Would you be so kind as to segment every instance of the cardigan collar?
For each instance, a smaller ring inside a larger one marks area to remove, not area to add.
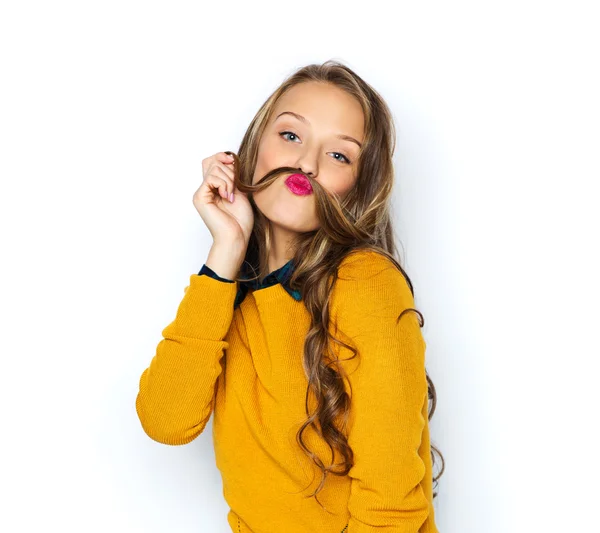
[[[300,291],[291,289],[289,285],[289,281],[294,271],[293,259],[290,259],[285,265],[268,274],[261,284],[258,279],[250,280],[243,279],[238,282],[238,289],[234,304],[234,308],[238,307],[247,295],[249,289],[256,290],[269,287],[278,283],[280,283],[285,290],[294,300],[299,301],[303,298]],[[248,273],[247,262],[242,265],[242,278],[254,277]]]

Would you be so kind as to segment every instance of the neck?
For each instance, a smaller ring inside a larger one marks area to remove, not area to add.
[[[272,223],[271,228],[272,241],[268,261],[268,271],[271,272],[280,268],[288,262],[293,257],[294,253],[290,245],[293,238],[297,235],[296,232],[290,231]]]

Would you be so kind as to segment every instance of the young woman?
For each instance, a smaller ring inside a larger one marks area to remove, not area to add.
[[[394,128],[390,112],[380,95],[348,67],[334,60],[298,69],[266,100],[248,127],[237,154],[222,151],[203,160],[203,182],[192,199],[214,241],[201,272],[191,275],[174,321],[165,328],[150,365],[142,372],[135,406],[144,431],[155,441],[172,445],[188,444],[203,431],[212,413],[216,462],[222,476],[224,497],[229,506],[228,522],[235,533],[373,533],[380,530],[408,533],[435,533],[433,481],[434,462],[428,422],[435,409],[435,388],[425,369],[425,342],[421,333],[424,318],[414,307],[412,283],[398,262],[389,208],[393,181]]]

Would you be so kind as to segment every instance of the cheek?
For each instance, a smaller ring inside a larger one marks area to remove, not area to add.
[[[282,166],[277,161],[276,148],[271,141],[261,141],[258,152],[256,166],[252,182],[253,184],[264,176],[269,171],[278,166]]]
[[[339,177],[338,179],[334,180],[328,185],[324,185],[328,191],[337,195],[341,198],[344,198],[354,187],[357,180],[353,177]]]

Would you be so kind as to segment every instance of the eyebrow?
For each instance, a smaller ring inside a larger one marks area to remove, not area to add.
[[[291,111],[285,111],[276,116],[275,121],[284,114],[288,114],[293,116],[302,122],[306,124],[310,125],[310,123],[306,118],[301,115]],[[342,134],[338,134],[336,137],[340,139],[356,143],[362,149],[362,144],[354,138],[350,136]]]

